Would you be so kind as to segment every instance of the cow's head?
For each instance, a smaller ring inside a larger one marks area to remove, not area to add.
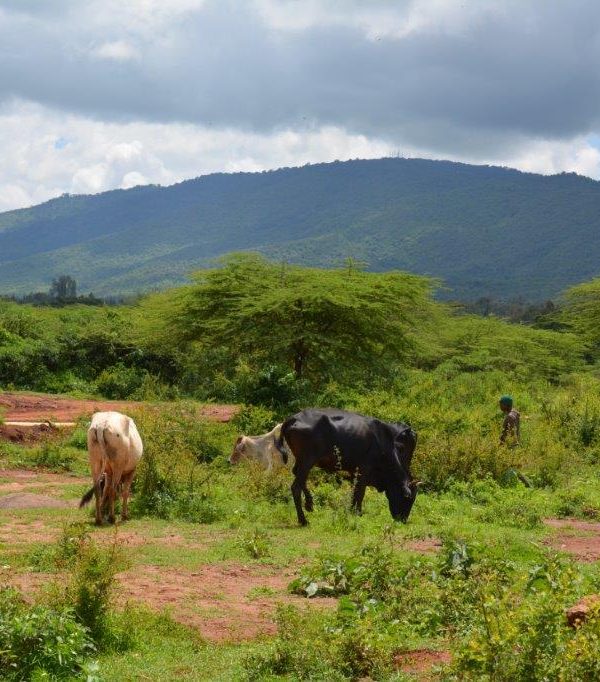
[[[390,512],[394,519],[406,522],[409,516],[417,494],[418,484],[412,478],[410,467],[413,453],[416,446],[416,433],[410,428],[404,427],[399,430],[394,439],[393,450],[393,463],[394,475],[390,476],[390,481],[385,491],[389,506]]]
[[[238,437],[232,453],[229,459],[229,464],[237,464],[245,455],[245,437],[243,436]]]
[[[418,483],[414,481],[410,481],[406,486],[393,485],[384,491],[388,500],[389,509],[392,516],[395,520],[405,523],[408,519],[417,494],[418,487]]]

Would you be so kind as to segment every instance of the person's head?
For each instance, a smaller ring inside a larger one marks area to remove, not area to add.
[[[513,406],[513,400],[511,396],[505,395],[500,398],[499,403],[500,408],[503,412],[507,413],[511,411]]]

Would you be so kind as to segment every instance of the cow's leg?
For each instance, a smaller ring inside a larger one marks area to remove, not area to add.
[[[362,514],[362,505],[366,489],[366,484],[364,483],[359,475],[354,484],[353,489],[352,501],[351,506],[353,511],[358,514]]]
[[[300,468],[297,463],[293,468],[293,472],[295,477],[291,487],[293,497],[299,523],[303,526],[307,525],[308,523],[302,507],[302,501],[301,496],[302,492],[305,488],[309,471],[306,467]]]
[[[109,514],[108,519],[111,524],[115,524],[115,502],[117,498],[120,484],[121,484],[122,474],[121,470],[114,470],[113,473],[110,497],[109,500]]]
[[[130,489],[134,474],[134,471],[124,475],[121,480],[122,486],[122,499],[121,520],[124,521],[129,518],[128,509],[128,504],[130,493]]]
[[[305,502],[304,506],[307,512],[312,512],[314,508],[313,499],[312,495],[305,484],[303,488]]]
[[[105,473],[104,478],[104,483],[100,505],[102,518],[108,513],[110,517],[110,508],[111,504],[112,488],[113,474]]]
[[[103,479],[102,475],[94,482],[95,509],[95,522],[98,526],[102,525],[103,519],[102,510],[103,492],[101,488],[101,483]]]
[[[108,508],[108,520],[111,524],[115,522],[115,503],[118,492],[119,486],[121,482],[122,472],[120,468],[115,467],[113,463],[110,475],[107,474],[104,491],[103,502]]]

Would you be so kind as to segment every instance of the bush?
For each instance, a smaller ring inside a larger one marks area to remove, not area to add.
[[[238,464],[239,471],[240,488],[246,496],[255,501],[265,501],[272,504],[285,503],[291,499],[291,477],[289,469],[282,467],[274,467],[269,471],[265,471],[261,464],[255,461],[248,461]]]
[[[109,643],[114,644],[115,634],[111,626],[112,618],[111,609],[115,586],[115,575],[126,567],[126,563],[116,538],[108,545],[99,545],[85,532],[81,532],[66,540],[68,529],[58,545],[58,556],[64,558],[69,568],[69,579],[65,585],[57,587],[56,600],[71,608],[77,621],[85,627],[94,641],[100,646],[105,646]]]
[[[118,400],[132,398],[142,386],[147,372],[133,367],[127,367],[120,364],[103,370],[96,380],[97,390],[107,398]]]
[[[265,530],[260,528],[254,528],[241,534],[237,541],[241,549],[252,559],[259,559],[267,557],[271,552],[272,543],[271,539]]]
[[[259,435],[271,431],[276,423],[276,419],[273,411],[267,408],[260,406],[244,405],[232,421],[232,425],[243,435]]]
[[[3,587],[0,591],[0,678],[7,680],[27,680],[37,678],[66,679],[78,676],[85,664],[86,660],[95,651],[94,646],[85,627],[77,621],[74,612],[68,608],[57,610],[41,606],[28,606],[15,591]]]
[[[44,571],[71,570],[79,556],[82,544],[89,541],[90,530],[86,523],[77,522],[64,525],[61,534],[56,542],[44,545],[38,548],[31,554],[30,563],[36,570]]]
[[[71,471],[73,467],[74,458],[73,454],[69,452],[67,448],[58,444],[46,442],[38,449],[33,452],[32,463],[35,466],[45,468],[56,471]]]
[[[476,596],[473,622],[457,649],[453,668],[460,680],[510,680],[526,682],[530,680],[563,679],[564,654],[568,644],[573,641],[573,630],[566,624],[565,609],[575,601],[580,581],[573,566],[551,557],[546,563],[533,568],[527,576],[520,576],[516,589],[489,579],[475,581],[472,588]],[[596,657],[600,654],[599,641],[593,638],[593,626],[588,632],[591,636],[585,643],[585,647],[579,642],[576,648],[592,647]],[[576,663],[580,679],[594,679],[581,676],[582,671]]]

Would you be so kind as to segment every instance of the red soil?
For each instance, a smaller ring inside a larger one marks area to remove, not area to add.
[[[80,400],[59,396],[16,393],[1,393],[0,398],[0,410],[4,415],[4,421],[36,421],[71,422],[96,412],[113,410],[126,412],[139,407],[144,403],[129,401],[112,401]],[[205,405],[198,409],[198,416],[215,421],[228,422],[237,414],[239,407],[232,405]]]
[[[441,651],[425,649],[418,649],[416,650],[401,653],[396,656],[395,661],[397,666],[402,672],[414,675],[418,675],[418,680],[427,680],[434,679],[432,669],[436,667],[448,664],[451,660],[451,654],[447,651]]]
[[[425,538],[421,539],[409,540],[402,544],[404,548],[410,551],[421,553],[426,553],[426,554],[438,552],[442,546],[442,542],[437,538]]]
[[[569,553],[577,560],[583,562],[592,562],[600,560],[600,522],[591,522],[574,519],[545,519],[544,523],[551,528],[561,531],[548,538],[545,543],[557,550]]]
[[[58,433],[58,429],[49,423],[43,423],[30,426],[18,426],[10,424],[0,424],[0,440],[4,440],[18,444],[29,444],[54,437]]]
[[[250,566],[232,562],[202,565],[194,571],[171,567],[151,566],[139,566],[120,575],[123,599],[135,598],[156,609],[167,608],[177,621],[197,628],[205,639],[212,641],[231,641],[250,640],[260,636],[276,634],[276,627],[273,617],[277,603],[300,603],[309,608],[319,608],[328,607],[337,603],[335,599],[308,600],[287,593],[286,588],[293,576],[289,571],[276,570],[258,566]]]

